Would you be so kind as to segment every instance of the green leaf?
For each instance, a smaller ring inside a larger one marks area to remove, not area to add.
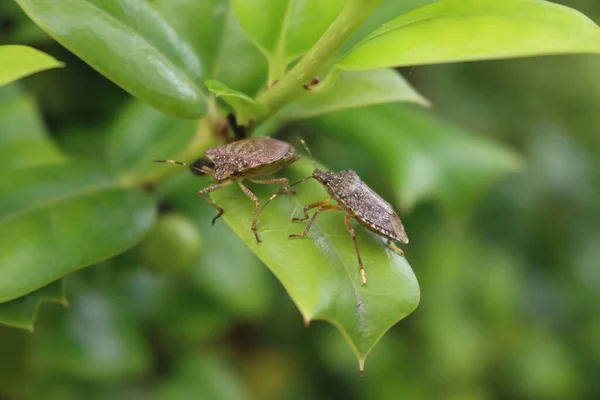
[[[326,80],[313,89],[280,110],[274,117],[280,119],[295,119],[308,118],[344,109],[360,107],[373,104],[397,102],[414,102],[428,107],[429,102],[413,89],[398,72],[390,69],[369,71],[342,71],[337,78],[335,73],[330,74]]]
[[[384,240],[360,227],[356,229],[357,238],[367,275],[368,286],[362,286],[353,242],[344,225],[344,214],[340,212],[325,212],[316,219],[308,237],[300,239],[288,239],[288,234],[301,232],[306,224],[290,222],[290,216],[301,214],[303,205],[328,198],[325,189],[315,181],[311,180],[302,184],[296,196],[281,196],[273,201],[260,215],[258,228],[263,242],[257,245],[250,228],[254,205],[235,184],[213,193],[212,199],[225,210],[223,217],[227,223],[244,242],[271,270],[282,283],[299,309],[306,323],[315,320],[324,320],[333,324],[345,337],[362,365],[367,355],[380,338],[390,327],[413,311],[419,302],[419,289],[417,281],[406,259],[386,247]],[[286,175],[293,181],[309,175],[312,171],[309,160],[302,160],[286,169]],[[262,185],[248,186],[264,201],[275,190]]]
[[[127,311],[126,307],[107,288],[87,287],[75,282],[69,286],[74,288],[69,292],[73,302],[69,312],[62,312],[52,318],[44,318],[38,329],[39,336],[32,344],[31,355],[32,361],[38,369],[46,373],[52,372],[89,381],[104,382],[112,380],[120,380],[136,377],[148,372],[151,366],[150,354],[136,321]]]
[[[303,54],[313,46],[345,6],[348,0],[331,0],[327,1],[313,0],[300,1],[286,0],[279,1],[261,0],[232,0],[233,8],[243,30],[254,44],[273,62],[277,64],[277,68],[284,68],[276,72],[282,72],[286,65]]]
[[[352,34],[343,44],[337,52],[340,57],[345,54],[372,32],[377,28],[389,21],[392,16],[397,16],[405,13],[411,10],[440,0],[405,0],[401,1],[393,0],[383,0],[381,3],[367,18]]]
[[[249,125],[252,121],[257,119],[264,115],[266,111],[262,105],[256,100],[245,94],[227,87],[221,82],[214,80],[210,80],[206,82],[206,87],[218,97],[222,97],[224,101],[228,103],[234,110],[239,123],[245,125]]]
[[[185,118],[200,118],[207,112],[207,104],[200,88],[203,80],[202,65],[187,43],[180,39],[159,13],[143,0],[17,0],[17,2],[36,23],[63,45],[97,70],[133,95],[166,113]]]
[[[183,120],[165,115],[139,101],[130,101],[117,116],[107,133],[106,151],[108,163],[112,170],[126,176],[130,179],[143,180],[159,171],[164,169],[164,165],[152,162],[153,159],[167,159],[172,158],[179,159],[177,155],[192,144],[198,123],[194,121]]]
[[[33,331],[35,322],[40,306],[43,301],[55,302],[68,307],[68,303],[66,296],[65,284],[64,279],[60,279],[38,290],[27,295],[5,303],[0,303],[0,324]]]
[[[468,133],[423,111],[394,105],[380,105],[356,110],[347,110],[320,117],[312,121],[316,128],[326,130],[329,135],[359,146],[378,163],[382,172],[395,188],[398,201],[404,209],[409,209],[421,200],[436,199],[448,214],[463,219],[469,214],[476,200],[492,182],[508,173],[519,169],[521,161],[519,156],[500,145]]]
[[[0,47],[0,86],[1,86],[29,75],[42,71],[63,66],[63,64],[52,57],[40,51],[30,47],[18,45],[5,45]]]
[[[205,77],[221,81],[227,86],[245,93],[255,94],[266,81],[266,65],[265,58],[249,40],[241,29],[233,11],[229,0],[158,0],[155,4],[182,38],[188,41],[199,56],[205,68]],[[244,60],[244,68],[239,68],[239,60]]]
[[[462,61],[570,53],[600,53],[600,29],[589,19],[577,11],[564,6],[541,0],[442,0],[401,15],[375,30],[342,59],[338,67],[347,70],[356,70]]]
[[[0,88],[0,170],[16,169],[64,162],[65,158],[49,139],[45,128],[34,101],[28,96],[22,95],[15,84]]]
[[[155,216],[155,206],[153,201],[141,191],[122,187],[107,174],[84,165],[72,164],[39,167],[11,173],[0,173],[0,302],[5,302],[29,293],[71,272],[116,255],[130,248],[137,243],[151,226]]]

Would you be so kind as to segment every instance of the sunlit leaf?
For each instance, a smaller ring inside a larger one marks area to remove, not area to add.
[[[504,58],[567,53],[600,53],[600,28],[588,18],[577,11],[564,6],[541,0],[442,0],[401,15],[376,29],[345,56],[339,64],[340,68],[350,70],[374,69],[395,66],[406,66],[461,61]]]
[[[341,56],[345,54],[377,28],[389,21],[394,16],[398,16],[416,8],[435,2],[440,0],[405,0],[401,1],[393,0],[383,0],[379,6],[373,11],[340,48],[337,55]]]
[[[64,65],[52,57],[40,51],[30,47],[17,45],[5,45],[0,47],[0,87],[13,81],[38,72],[54,68],[62,67]]]
[[[308,118],[339,110],[360,107],[380,103],[403,102],[411,102],[420,104],[425,106],[429,105],[428,101],[418,93],[395,71],[388,69],[369,71],[344,71],[340,73],[339,77],[331,76],[335,81],[329,85],[329,78],[296,100],[282,108],[274,117],[281,119],[295,119]],[[323,89],[318,86],[323,85]]]
[[[344,214],[338,211],[325,212],[317,218],[307,238],[288,240],[289,233],[300,233],[306,224],[289,222],[292,216],[301,214],[303,205],[328,198],[325,189],[317,183],[311,180],[298,187],[298,196],[281,196],[273,201],[259,217],[259,227],[262,243],[257,244],[250,228],[254,205],[237,186],[232,185],[212,194],[213,200],[225,210],[223,217],[227,223],[244,242],[269,268],[282,283],[299,309],[306,323],[315,320],[325,320],[336,326],[347,340],[362,365],[367,355],[380,338],[390,327],[413,311],[419,302],[419,286],[407,260],[385,246],[385,240],[357,226],[357,238],[367,274],[368,286],[362,286],[353,242],[344,225]],[[300,161],[285,170],[292,181],[308,176],[312,172],[309,161]],[[275,190],[256,184],[252,189],[263,201]]]
[[[38,290],[27,295],[5,303],[0,303],[0,324],[33,331],[35,322],[41,303],[45,301],[59,303],[64,305],[68,305],[66,295],[64,278],[50,284]]]
[[[11,85],[0,88],[0,169],[4,170],[24,168],[47,164],[53,164],[65,161],[65,157],[60,153],[54,144],[50,141],[34,101],[28,96],[23,95],[16,85]]]
[[[0,301],[4,302],[27,294],[69,273],[123,252],[137,243],[150,227],[155,215],[154,202],[146,195],[137,189],[123,188],[104,172],[78,164],[67,164],[55,166],[47,166],[9,173],[0,174]]]
[[[317,129],[327,130],[327,134],[359,146],[376,161],[384,175],[396,190],[398,202],[407,210],[424,199],[436,199],[449,215],[463,219],[469,214],[476,200],[492,182],[510,172],[519,170],[521,157],[501,145],[469,133],[451,124],[438,119],[428,113],[412,108],[393,105],[379,105],[366,108],[338,112],[317,118],[312,121]]]
[[[104,75],[135,96],[166,113],[186,118],[201,118],[208,109],[201,88],[203,77],[202,65],[188,44],[178,36],[174,30],[152,6],[143,0],[18,0],[17,2],[32,19],[55,39]]]

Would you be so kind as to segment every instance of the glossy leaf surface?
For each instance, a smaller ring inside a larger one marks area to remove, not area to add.
[[[329,133],[340,140],[348,141],[360,147],[377,162],[396,191],[398,201],[405,210],[426,199],[436,199],[447,213],[460,219],[468,215],[475,201],[490,184],[501,176],[519,169],[521,160],[518,155],[500,145],[468,133],[425,112],[416,109],[394,105],[380,105],[357,110],[347,110],[320,117],[312,121],[317,130],[327,128]]]
[[[342,69],[358,70],[462,61],[570,53],[600,53],[600,28],[584,15],[568,7],[541,0],[442,0],[401,15],[378,28],[363,40],[343,58],[339,65]]]
[[[203,63],[205,79],[215,79],[236,90],[254,95],[266,80],[267,70],[265,58],[260,52],[249,40],[241,29],[232,9],[231,2],[227,0],[159,0],[155,2],[158,10],[163,14],[180,36],[189,42]],[[243,68],[239,68],[239,60],[243,60]]]
[[[135,96],[166,113],[187,118],[201,118],[207,110],[206,102],[201,90],[202,65],[187,43],[180,39],[172,28],[154,8],[145,1],[139,0],[20,0],[16,1],[34,21],[60,43],[104,75]]]
[[[414,102],[428,107],[428,101],[424,98],[398,73],[390,69],[368,71],[343,71],[331,85],[327,80],[318,85],[323,85],[324,89],[317,87],[291,103],[287,105],[276,114],[274,118],[285,119],[297,119],[308,118],[339,110],[366,106],[380,103],[403,102]]]
[[[0,324],[33,331],[34,327],[34,323],[41,304],[44,301],[60,303],[66,306],[68,303],[66,296],[65,285],[64,279],[61,279],[25,296],[19,298],[5,303],[0,303]]]
[[[5,45],[0,47],[0,86],[1,86],[29,75],[42,71],[63,66],[63,64],[52,57],[40,51],[30,47],[18,45]]]
[[[299,309],[306,323],[316,319],[331,322],[345,336],[361,364],[382,335],[393,325],[413,311],[419,302],[419,286],[407,260],[386,247],[384,240],[361,228],[356,228],[357,238],[367,274],[368,286],[362,286],[353,242],[343,223],[344,214],[339,211],[323,212],[315,221],[308,237],[300,239],[288,239],[289,233],[300,233],[304,228],[306,223],[290,223],[292,215],[300,216],[304,205],[327,198],[324,188],[311,180],[298,187],[298,196],[281,196],[273,201],[260,216],[258,227],[263,243],[257,244],[250,229],[254,205],[235,184],[214,193],[211,198],[225,210],[223,217],[227,223],[244,242],[271,270],[282,283]],[[286,169],[286,175],[293,181],[309,175],[312,170],[308,161],[302,160]],[[265,185],[249,185],[263,201],[276,190]]]
[[[138,242],[154,221],[155,205],[148,196],[136,189],[122,188],[103,172],[79,164],[42,167],[0,175],[0,301],[4,302],[27,294],[69,273],[123,252]]]

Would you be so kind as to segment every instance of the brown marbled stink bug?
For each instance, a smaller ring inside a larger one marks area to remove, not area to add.
[[[325,187],[329,195],[327,199],[309,204],[303,208],[304,218],[292,218],[292,221],[305,221],[309,218],[308,211],[314,208],[318,208],[310,219],[304,231],[298,234],[290,234],[289,238],[306,237],[315,219],[320,212],[330,210],[340,210],[346,213],[344,223],[353,241],[359,265],[363,287],[366,283],[366,276],[359,250],[354,229],[350,224],[350,219],[354,219],[365,228],[387,239],[387,243],[390,248],[402,255],[404,254],[402,250],[393,244],[395,240],[406,244],[409,241],[402,223],[390,204],[383,199],[362,181],[358,175],[352,170],[344,170],[340,172],[323,171],[318,168],[311,155],[309,148],[303,140],[299,139],[304,146],[315,168],[312,175],[292,184],[288,188],[309,179],[314,178]],[[283,191],[282,190],[269,198],[269,202]],[[338,204],[329,204],[333,198]]]
[[[234,182],[238,183],[244,194],[254,202],[255,208],[251,228],[257,242],[261,241],[257,232],[257,219],[259,211],[259,198],[241,182],[245,179],[256,184],[281,184],[282,186],[278,193],[285,193],[289,182],[288,178],[275,178],[260,180],[254,178],[269,176],[293,163],[301,157],[290,144],[279,140],[267,137],[253,137],[235,141],[231,143],[208,149],[204,153],[214,164],[214,168],[197,162],[193,165],[173,160],[153,160],[157,162],[172,163],[188,167],[193,171],[213,176],[213,184],[199,191],[199,196],[218,211],[212,222],[213,224],[223,214],[224,210],[209,199],[206,195],[222,188]]]

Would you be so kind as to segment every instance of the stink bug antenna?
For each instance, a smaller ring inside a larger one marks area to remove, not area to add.
[[[266,201],[259,211],[260,212],[274,199],[280,195],[285,193],[288,192],[288,189],[311,178],[313,178],[313,176],[311,175],[296,182],[288,185],[283,186]],[[291,192],[289,193],[295,194],[295,192]]]
[[[278,196],[287,192],[289,188],[305,181],[309,179],[313,178],[312,174],[311,176],[306,177],[294,183],[284,186],[283,186],[266,201],[259,211],[259,212],[263,210],[272,200]],[[294,193],[296,192],[292,192],[290,193]]]
[[[289,188],[305,181],[314,177],[311,175],[304,178],[294,183],[287,185],[283,186],[275,193],[268,199],[259,211],[260,212],[274,199],[278,196],[287,192]],[[315,169],[319,169],[316,164],[308,147],[305,142],[301,137],[296,138],[299,140],[305,149]]]
[[[318,168],[307,145],[303,139],[299,137],[297,139],[299,140],[305,149],[315,169],[319,169]]]
[[[207,166],[204,165],[198,166],[183,162],[174,160],[163,160],[155,159],[154,162],[167,163],[180,165],[186,167],[188,167],[191,171],[195,173],[206,174],[212,175],[213,174],[213,170]]]

